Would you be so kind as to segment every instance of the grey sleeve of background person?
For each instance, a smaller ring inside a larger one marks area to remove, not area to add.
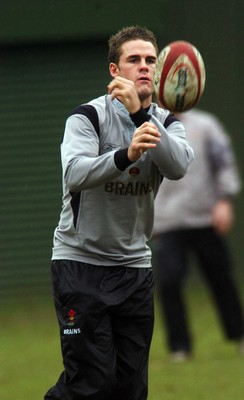
[[[209,125],[207,135],[207,152],[209,163],[215,183],[217,194],[219,198],[229,197],[233,197],[238,194],[241,188],[241,181],[239,172],[230,137],[221,123],[215,116],[209,116]]]

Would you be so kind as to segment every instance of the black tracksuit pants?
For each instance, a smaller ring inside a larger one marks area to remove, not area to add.
[[[153,329],[154,317],[153,292],[153,273],[151,268],[117,267],[111,267],[95,266],[67,260],[59,260],[52,263],[53,282],[55,305],[60,328],[60,333],[64,367],[64,371],[55,385],[46,393],[45,400],[81,400],[85,399],[94,400],[146,400],[148,391],[148,358]]]
[[[232,269],[230,254],[223,237],[218,234],[211,228],[203,228],[199,229],[184,229],[175,231],[171,231],[158,235],[153,242],[155,252],[157,269],[157,285],[159,297],[161,302],[167,335],[169,350],[174,351],[184,350],[192,352],[192,341],[187,312],[185,305],[183,291],[188,265],[188,257],[190,252],[194,252],[198,259],[200,268],[213,298],[225,335],[229,339],[237,340],[244,336],[244,327],[241,303],[232,275],[231,267]]]

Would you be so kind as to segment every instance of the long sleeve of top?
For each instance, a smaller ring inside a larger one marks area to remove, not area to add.
[[[116,100],[112,101],[110,96],[102,96],[86,104],[81,106],[67,119],[63,141],[61,145],[61,154],[63,174],[63,205],[59,223],[54,235],[53,259],[71,259],[96,265],[126,265],[140,267],[150,266],[151,253],[146,243],[150,238],[152,234],[154,206],[154,199],[164,175],[171,179],[178,179],[185,175],[189,165],[193,159],[193,152],[185,138],[185,130],[181,122],[153,103],[145,118],[156,125],[161,133],[161,141],[157,148],[145,152],[138,161],[131,163],[127,157],[127,150],[136,127],[131,117],[121,102]]]
[[[176,183],[165,179],[159,190],[155,203],[155,217],[154,232],[155,234],[169,230],[189,228],[198,228],[211,225],[212,221],[212,208],[219,199],[228,198],[232,198],[239,193],[241,186],[240,178],[230,138],[225,129],[217,118],[209,113],[198,110],[190,110],[180,116],[187,132],[187,139],[194,150],[195,158],[194,162],[183,179]]]

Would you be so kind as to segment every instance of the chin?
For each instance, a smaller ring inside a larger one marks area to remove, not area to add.
[[[139,91],[138,94],[140,100],[143,101],[152,97],[153,91],[151,90],[142,90],[144,91]]]

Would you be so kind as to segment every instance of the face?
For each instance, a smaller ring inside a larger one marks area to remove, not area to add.
[[[154,91],[153,76],[154,78],[155,65],[157,57],[155,48],[151,42],[146,41],[138,39],[126,42],[121,46],[121,54],[120,59],[118,64],[110,63],[110,72],[113,77],[118,75],[126,79],[133,81],[135,85],[139,97],[142,103],[147,99],[151,100],[152,94]]]

